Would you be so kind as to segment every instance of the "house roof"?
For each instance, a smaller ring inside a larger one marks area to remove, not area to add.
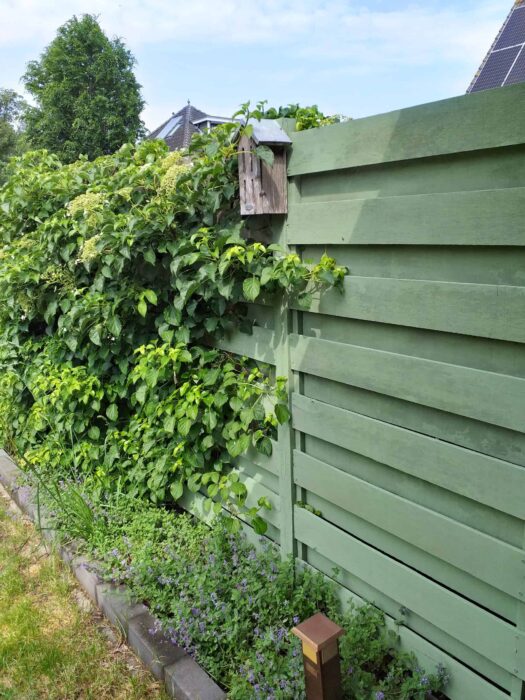
[[[230,119],[208,115],[204,112],[191,105],[188,100],[187,105],[177,112],[172,114],[168,119],[148,135],[147,139],[163,139],[167,144],[170,150],[178,150],[189,147],[192,135],[201,131],[198,125],[210,121],[214,123],[230,122]]]
[[[517,83],[525,81],[525,0],[516,0],[480,67],[467,90],[468,93]]]

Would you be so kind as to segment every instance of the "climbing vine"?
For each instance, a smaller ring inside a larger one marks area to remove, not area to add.
[[[326,255],[315,265],[305,265],[297,255],[252,239],[239,213],[237,163],[238,124],[226,124],[194,138],[188,153],[170,153],[158,140],[123,146],[117,153],[90,161],[84,158],[66,167],[46,151],[28,153],[10,164],[10,178],[0,192],[0,441],[30,464],[43,465],[51,477],[88,480],[102,492],[121,489],[157,502],[180,499],[186,489],[204,491],[210,507],[220,509],[222,503],[243,510],[260,532],[266,527],[259,511],[270,505],[263,499],[252,509],[245,508],[246,488],[232,468],[235,458],[252,448],[269,455],[278,425],[288,419],[285,380],[272,380],[269,371],[248,358],[236,357],[213,347],[219,338],[238,328],[250,331],[246,302],[286,295],[307,308],[314,293],[341,285],[346,271]]]

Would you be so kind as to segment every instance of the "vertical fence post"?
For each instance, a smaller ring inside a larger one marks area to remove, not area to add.
[[[295,555],[295,547],[293,513],[295,488],[293,478],[293,447],[294,437],[291,421],[279,426],[278,443],[279,479],[280,523],[280,540],[281,552],[283,559],[287,558],[290,554]],[[293,374],[291,368],[289,349],[290,319],[290,311],[286,299],[283,297],[276,311],[275,320],[276,348],[276,376],[286,377],[288,382],[288,397],[289,409],[291,414],[291,394],[293,390]]]
[[[280,541],[281,555],[284,560],[290,555],[296,556],[296,544],[294,534],[294,517],[295,489],[293,474],[293,451],[295,444],[295,437],[292,425],[292,417],[290,421],[280,426],[278,439],[279,477],[280,525]],[[275,350],[276,376],[286,377],[288,392],[288,406],[291,417],[292,413],[292,396],[296,381],[291,366],[289,337],[294,328],[294,319],[293,315],[298,313],[290,310],[287,299],[284,296],[275,311],[275,326],[276,346]],[[287,239],[287,228],[285,220],[278,229],[278,241],[285,251],[291,251]],[[288,203],[293,203],[297,195],[295,183],[288,184]],[[289,123],[290,129],[293,129],[293,124]]]

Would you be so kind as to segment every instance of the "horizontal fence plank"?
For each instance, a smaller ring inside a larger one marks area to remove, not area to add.
[[[235,459],[235,469],[242,477],[242,481],[246,477],[250,477],[259,482],[274,493],[277,494],[279,490],[278,481],[278,477],[271,472],[243,457]]]
[[[400,621],[400,607],[399,603],[366,583],[364,579],[360,579],[351,572],[339,566],[312,548],[305,545],[302,548],[309,563],[324,574],[336,579],[347,590],[372,603],[384,611],[392,618],[401,622],[399,629],[412,632],[421,640],[425,640],[430,647],[437,652],[443,650],[452,657],[461,660],[461,665],[465,664],[476,673],[480,673],[487,682],[488,688],[492,687],[492,683],[499,685],[501,689],[508,690],[511,686],[513,676],[507,671],[463,644],[442,630],[423,619],[412,610],[405,610]],[[447,686],[446,693],[449,698],[458,697],[459,700],[463,700],[463,696],[450,693],[451,687]],[[408,621],[411,628],[405,626]],[[417,645],[412,651],[418,650]],[[425,658],[421,660],[424,665]]]
[[[277,454],[277,443],[275,440],[271,440],[272,446],[272,454],[269,456],[264,455],[255,448],[252,445],[245,454],[238,460],[241,462],[246,461],[264,470],[269,472],[275,476],[279,476],[279,462]]]
[[[525,246],[525,232],[523,228],[523,212],[525,208],[525,187],[503,189],[355,199],[309,203],[305,202],[290,205],[286,226],[289,241],[296,245],[320,244],[409,245],[426,245]]]
[[[215,346],[221,349],[238,355],[245,356],[255,360],[271,364],[275,364],[275,335],[273,331],[259,326],[254,326],[252,334],[238,332],[234,333],[230,336],[215,341]]]
[[[329,290],[313,301],[309,310],[313,312],[390,324],[429,329],[474,336],[525,343],[525,287],[460,283],[350,276],[345,279],[343,295],[337,290]]]
[[[525,379],[391,352],[303,336],[292,335],[290,339],[292,366],[295,370],[454,413],[521,432],[525,432]]]
[[[313,375],[304,374],[304,394],[310,398],[392,424],[479,452],[513,464],[525,466],[525,433],[519,433],[461,416],[382,394],[320,378]]]
[[[445,668],[450,676],[445,689],[448,698],[452,700],[508,700],[508,695],[462,664],[441,649],[436,647],[419,634],[399,623],[397,619],[385,613],[385,626],[394,633],[399,647],[403,651],[416,654],[419,664],[430,674],[439,663]],[[333,578],[333,572],[329,566],[327,572],[324,572],[324,578],[335,585],[338,599],[343,610],[360,608],[370,602]],[[323,570],[297,558],[296,563],[299,568],[319,571]],[[310,553],[314,558],[318,555],[310,549]]]
[[[525,520],[525,469],[504,461],[390,424],[318,401],[293,394],[293,428],[362,455],[386,465]]]
[[[523,594],[523,575],[525,568],[522,563],[523,552],[518,549],[443,515],[391,493],[300,452],[294,451],[294,477],[296,483],[330,502],[445,561],[516,598]]]
[[[482,656],[494,662],[503,669],[525,679],[525,657],[516,658],[516,649],[521,643],[522,632],[495,616],[363,543],[316,516],[301,508],[295,507],[295,531],[297,539],[330,559],[337,565],[364,579],[372,586],[385,593],[405,607],[453,637]]]
[[[346,122],[317,129],[294,133],[288,172],[291,176],[383,163],[485,149],[525,143],[525,125],[521,117],[525,110],[525,84],[501,88],[496,91],[485,91]]]
[[[454,153],[435,158],[424,158],[392,162],[378,165],[310,174],[306,176],[293,178],[291,187],[299,186],[300,203],[356,198],[416,195],[439,193],[503,189],[525,186],[525,143],[503,148],[492,148],[461,153],[459,156]]]
[[[492,586],[449,563],[385,530],[380,529],[376,524],[326,500],[313,492],[303,489],[301,493],[304,501],[319,511],[324,519],[349,534],[403,563],[407,566],[443,585],[513,624],[516,622],[516,598]],[[456,521],[454,517],[438,508],[439,512]],[[318,458],[324,462],[330,461],[323,459],[322,455]],[[360,477],[368,484],[366,477]],[[461,520],[464,525],[470,525]],[[309,561],[314,561],[310,555]]]

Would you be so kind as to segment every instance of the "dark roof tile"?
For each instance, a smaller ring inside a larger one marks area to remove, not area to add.
[[[212,117],[194,107],[189,103],[178,112],[173,114],[162,124],[151,132],[147,138],[150,139],[162,138],[167,144],[170,150],[179,150],[188,147],[194,133],[198,133],[200,130],[193,122],[199,121],[208,117],[213,121],[215,117]]]

